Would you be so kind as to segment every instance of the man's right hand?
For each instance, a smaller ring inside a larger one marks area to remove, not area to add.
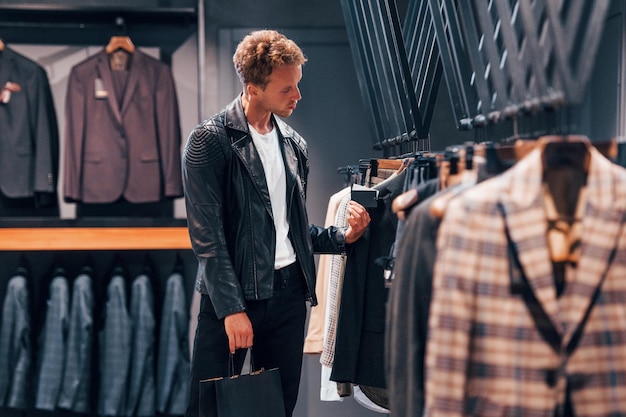
[[[229,348],[231,353],[234,354],[237,349],[252,347],[253,341],[253,330],[251,322],[248,317],[246,312],[239,312],[226,316],[224,321],[225,329],[229,342]]]

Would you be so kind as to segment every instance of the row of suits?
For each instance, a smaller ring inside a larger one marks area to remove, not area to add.
[[[95,303],[91,269],[87,267],[70,283],[62,269],[56,269],[50,282],[46,304],[45,319],[36,340],[31,340],[32,328],[29,303],[30,298],[27,273],[22,267],[9,281],[3,305],[0,333],[0,408],[30,410],[63,410],[75,413],[105,416],[154,416],[156,412],[166,415],[183,415],[188,393],[189,357],[188,337],[189,317],[182,273],[175,270],[167,279],[159,324],[156,319],[153,291],[149,276],[144,272],[133,278],[128,295],[127,280],[120,269],[116,269],[106,287],[106,300],[100,317],[95,316]]]
[[[168,201],[183,196],[180,163],[181,137],[177,96],[172,72],[168,65],[138,50],[133,51],[128,69],[113,71],[109,63],[109,55],[104,49],[71,68],[66,94],[63,179],[63,197],[65,201],[89,204],[104,204],[124,201],[133,204]],[[58,205],[57,192],[59,169],[59,132],[55,108],[47,75],[44,69],[34,61],[14,51],[6,46],[0,53],[0,86],[2,93],[0,104],[0,190],[9,208],[14,200],[33,199],[31,204],[35,209],[47,205]]]
[[[387,315],[386,366],[390,389],[390,410],[396,416],[534,415],[541,416],[602,416],[626,414],[626,310],[624,306],[626,259],[625,253],[626,171],[598,152],[585,137],[540,138],[535,149],[501,174],[452,193],[442,218],[434,215],[433,205],[441,194],[422,199],[411,209],[396,260],[395,278],[390,293]],[[549,141],[583,143],[586,150],[585,181],[576,201],[560,198],[572,189],[573,169],[561,167],[566,173],[562,187],[546,195],[545,178],[551,167],[547,163],[545,143]],[[551,238],[553,219],[548,216],[548,201],[553,199],[567,202],[561,206],[576,214],[566,221],[580,226],[568,259],[556,260]]]

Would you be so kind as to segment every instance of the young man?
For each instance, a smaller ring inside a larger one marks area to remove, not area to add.
[[[281,119],[291,115],[301,97],[298,86],[306,59],[297,44],[276,31],[264,30],[250,33],[239,44],[233,58],[235,68],[243,86],[243,93],[220,112],[202,123],[190,135],[183,156],[183,176],[189,233],[200,266],[195,289],[202,293],[193,353],[190,397],[186,417],[197,416],[199,380],[229,374],[229,354],[234,354],[236,374],[242,368],[247,347],[252,347],[255,368],[280,368],[286,415],[291,416],[296,403],[301,373],[307,301],[316,305],[314,253],[340,253],[363,234],[370,220],[365,208],[353,201],[348,208],[349,227],[330,227],[325,229],[308,224],[305,199],[309,166],[306,141]]]

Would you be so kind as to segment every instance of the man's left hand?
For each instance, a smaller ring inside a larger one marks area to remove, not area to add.
[[[345,234],[345,241],[349,244],[356,242],[364,233],[371,220],[370,216],[366,209],[360,204],[352,200],[348,204],[347,212],[348,228]]]

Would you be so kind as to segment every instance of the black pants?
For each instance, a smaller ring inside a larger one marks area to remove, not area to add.
[[[285,405],[286,416],[291,417],[296,403],[300,382],[305,332],[306,309],[303,280],[296,263],[295,264],[275,273],[275,293],[272,299],[246,302],[247,313],[252,323],[254,334],[252,353],[255,369],[263,368],[268,369],[279,367]],[[228,341],[224,327],[224,319],[218,320],[208,295],[202,295],[195,338],[191,371],[190,399],[185,417],[197,417],[199,408],[199,380],[229,375],[229,352]],[[244,363],[246,350],[241,348],[235,354],[235,372],[240,373]]]

